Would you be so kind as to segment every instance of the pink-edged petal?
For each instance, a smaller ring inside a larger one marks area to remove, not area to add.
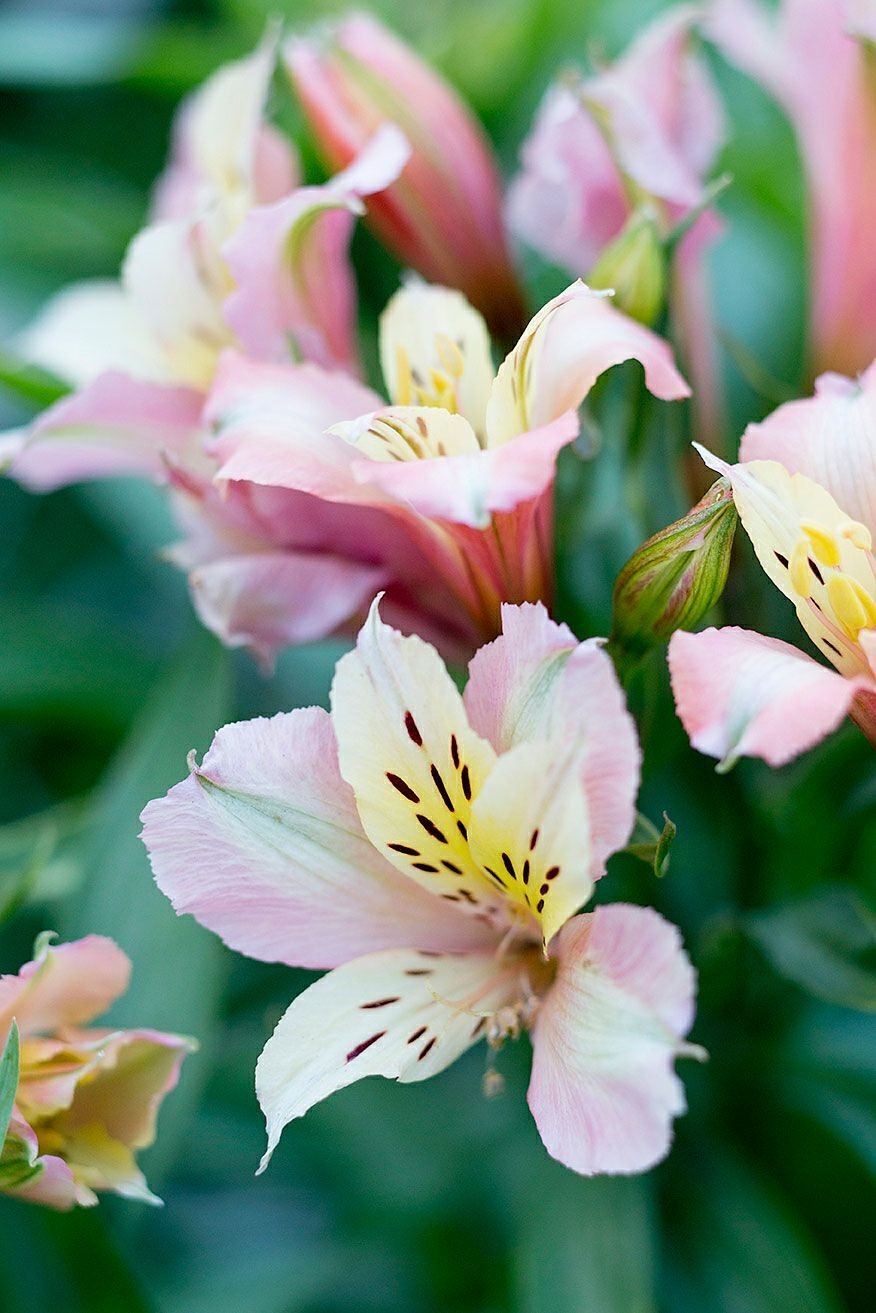
[[[671,349],[663,339],[614,307],[609,297],[577,281],[546,305],[531,321],[519,342],[503,363],[496,377],[487,410],[488,446],[498,446],[524,431],[546,425],[566,412],[576,410],[601,374],[611,367],[635,358],[642,364],[647,388],[662,400],[681,399],[691,392],[675,365]]]
[[[93,279],[73,284],[63,289],[44,306],[36,318],[18,337],[15,346],[24,358],[50,371],[76,387],[83,387],[107,371],[117,370],[159,382],[168,382],[167,363],[142,317],[119,283],[111,280]]]
[[[0,1039],[4,1040],[11,1022],[15,1019],[23,1036],[54,1030],[61,1026],[78,1024],[90,1020],[105,1010],[127,988],[131,967],[129,959],[111,939],[92,935],[55,947],[47,942],[43,943],[35,960],[25,965],[18,974],[0,976]]]
[[[519,992],[519,979],[491,955],[471,954],[458,956],[422,955],[408,949],[369,954],[334,970],[299,995],[282,1018],[258,1061],[255,1088],[268,1125],[268,1147],[261,1166],[265,1168],[285,1126],[328,1095],[367,1076],[378,1075],[407,1082],[424,1080],[445,1068],[486,1033],[486,1018]]]
[[[189,575],[193,602],[201,621],[229,647],[249,647],[267,661],[285,646],[314,642],[337,632],[365,613],[376,592],[387,582],[385,570],[330,554],[290,551],[268,552],[224,558],[201,564]]]
[[[375,487],[398,503],[409,506],[424,515],[478,528],[487,528],[494,513],[509,511],[539,495],[553,483],[558,452],[576,437],[579,426],[575,412],[568,412],[540,428],[513,437],[502,446],[465,454],[402,462],[357,461],[352,470],[360,485]]]
[[[158,885],[180,913],[188,912],[237,950],[261,959],[308,967],[330,967],[365,952],[412,943],[423,949],[460,949],[482,942],[485,930],[396,871],[373,847],[362,830],[352,793],[338,772],[336,741],[328,713],[316,707],[224,727],[218,732],[201,766],[192,764],[191,775],[164,798],[149,803],[143,814],[143,834]]]
[[[708,262],[711,248],[724,234],[724,223],[713,210],[706,210],[679,241],[671,271],[671,306],[677,335],[679,355],[691,380],[696,430],[706,442],[721,446],[725,416],[718,352],[718,339],[713,293]]]
[[[477,653],[470,664],[465,703],[472,726],[502,753],[519,743],[544,738],[577,739],[580,755],[580,770],[588,805],[593,879],[603,874],[607,857],[625,845],[634,823],[640,757],[635,725],[629,713],[611,661],[595,639],[579,644],[567,627],[555,624],[542,605],[502,606],[502,635]]]
[[[350,469],[357,458],[355,449],[340,436],[325,432],[333,425],[382,407],[379,396],[344,373],[326,371],[313,364],[281,366],[255,363],[231,351],[221,358],[205,416],[218,430],[212,446],[221,464],[216,478],[296,489],[336,501],[368,501],[368,494],[357,485]]]
[[[706,630],[695,634],[678,631],[669,644],[669,664],[677,710],[694,747],[729,766],[740,756],[757,756],[778,767],[803,752],[838,727],[849,710],[858,690],[869,686],[865,679],[845,678],[784,642],[736,627]]]
[[[325,367],[358,371],[358,352],[355,341],[356,297],[348,246],[355,217],[363,211],[363,197],[384,189],[396,178],[411,154],[402,134],[391,125],[383,127],[349,168],[322,186],[301,188],[273,205],[252,209],[223,251],[237,286],[224,305],[225,317],[244,349],[257,358],[275,361],[288,359],[293,348],[302,357]]]
[[[69,1210],[77,1204],[83,1205],[94,1204],[98,1200],[88,1191],[82,1191],[75,1182],[70,1168],[61,1158],[54,1155],[40,1155],[37,1137],[30,1125],[14,1111],[6,1140],[0,1148],[0,1193],[62,1211]]]
[[[676,929],[650,909],[615,903],[569,921],[556,940],[557,975],[537,1013],[532,1036],[533,1062],[528,1101],[544,1145],[552,1156],[578,1173],[635,1173],[647,1170],[664,1157],[670,1145],[672,1120],[685,1109],[684,1091],[673,1067],[675,1056],[686,1051],[682,1039],[692,1023],[695,979]]]
[[[849,517],[862,521],[876,537],[876,365],[872,365],[856,380],[833,374],[822,375],[815,383],[815,396],[782,404],[762,422],[749,425],[742,439],[739,458],[744,461],[763,460],[778,461],[792,473],[802,473],[826,488]]]
[[[6,450],[10,474],[28,488],[43,492],[81,480],[130,474],[162,475],[164,453],[179,454],[192,442],[199,430],[203,397],[193,389],[164,386],[118,373],[105,373],[82,390],[52,405]]]
[[[620,232],[629,212],[629,202],[606,140],[577,94],[563,82],[551,85],[538,110],[533,126],[521,149],[522,168],[509,187],[506,209],[510,228],[528,244],[574,276],[590,269],[605,246]]]
[[[582,94],[605,128],[620,168],[639,188],[684,208],[698,204],[702,195],[702,177],[711,164],[725,134],[721,105],[703,62],[691,49],[691,28],[699,15],[693,7],[676,5],[646,27],[619,62],[583,84]]]

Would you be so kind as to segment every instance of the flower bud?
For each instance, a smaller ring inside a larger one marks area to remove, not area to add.
[[[367,219],[376,234],[400,259],[430,281],[458,288],[483,314],[498,337],[515,337],[527,319],[521,293],[508,253],[502,215],[502,193],[497,166],[483,131],[452,88],[410,49],[368,14],[351,14],[324,34],[295,38],[285,48],[285,63],[304,113],[327,165],[334,171],[347,167],[383,123],[395,122],[408,138],[413,154],[398,180],[368,201]]]
[[[600,289],[612,289],[615,294],[615,304],[633,318],[648,326],[654,323],[663,309],[666,293],[666,259],[656,215],[650,206],[642,206],[632,214],[619,234],[603,251],[587,277],[588,285]]]
[[[614,590],[611,645],[618,657],[636,660],[650,649],[666,641],[677,629],[692,629],[721,596],[726,582],[732,545],[738,518],[729,481],[722,477],[687,515],[663,529],[638,548],[617,577]]]

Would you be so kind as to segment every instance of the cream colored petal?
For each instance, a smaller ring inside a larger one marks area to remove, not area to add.
[[[397,405],[334,425],[329,431],[337,434],[371,459],[379,461],[409,461],[478,453],[481,449],[471,424],[464,416],[433,406],[405,406]]]
[[[564,741],[557,739],[521,743],[500,757],[474,802],[470,824],[470,847],[478,863],[499,881],[507,899],[515,906],[524,923],[535,917],[545,945],[565,922],[588,900],[593,890],[591,843],[587,802],[582,780],[582,751],[576,738]]]
[[[391,298],[380,319],[380,362],[390,401],[399,405],[438,405],[467,418],[479,437],[483,438],[487,404],[494,375],[489,336],[484,320],[460,292],[412,279]]]
[[[332,688],[332,717],[337,738],[341,774],[353,790],[362,824],[371,842],[392,863],[432,892],[475,914],[501,914],[500,887],[479,869],[468,848],[468,827],[473,804],[496,758],[492,748],[470,728],[460,695],[437,652],[418,637],[406,637],[382,623],[375,603],[354,649],[338,663]]]

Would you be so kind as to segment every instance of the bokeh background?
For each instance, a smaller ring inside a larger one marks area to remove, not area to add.
[[[287,654],[268,678],[244,655],[226,653],[194,623],[183,580],[159,555],[174,533],[159,491],[122,480],[33,497],[3,481],[0,494],[0,970],[17,971],[38,931],[111,933],[135,960],[134,984],[114,1018],[194,1034],[202,1043],[162,1114],[158,1144],[144,1159],[163,1211],[107,1198],[97,1210],[61,1216],[0,1198],[0,1309],[13,1313],[515,1313],[870,1313],[873,1307],[873,1176],[876,1166],[873,910],[876,863],[876,779],[872,753],[852,725],[792,767],[776,772],[748,761],[723,778],[691,750],[672,713],[662,653],[654,654],[632,690],[646,749],[642,811],[678,823],[670,870],[662,881],[630,857],[615,858],[599,898],[653,902],[681,926],[702,980],[696,1039],[711,1051],[709,1064],[684,1070],[690,1105],[668,1162],[644,1178],[580,1180],[547,1160],[525,1109],[526,1041],[501,1055],[506,1094],[483,1099],[481,1051],[421,1087],[369,1081],[341,1093],[289,1129],[267,1175],[253,1177],[264,1141],[251,1070],[272,1025],[309,975],[240,960],[188,919],[179,921],[154,888],[137,835],[139,809],[184,774],[186,754],[226,721],[326,699],[337,643]],[[303,25],[339,7],[305,0],[21,0],[0,5],[0,342],[7,341],[51,291],[78,277],[113,274],[146,209],[150,184],[162,165],[174,103],[221,61],[250,50],[271,12]],[[804,386],[805,244],[800,166],[788,124],[757,88],[713,58],[733,130],[721,162],[735,180],[720,202],[729,230],[713,257],[731,435]],[[661,6],[656,0],[390,0],[372,6],[445,71],[481,114],[509,171],[540,94],[557,69],[618,52]],[[624,407],[597,397],[595,459],[570,454],[563,475],[560,608],[582,636],[607,631],[612,578],[634,544],[684,509],[679,441],[656,415],[644,466],[623,457]],[[721,617],[793,638],[790,608],[767,585],[741,542]],[[366,324],[393,288],[398,270],[363,232],[354,241]],[[0,392],[3,424],[27,419],[28,402]],[[527,260],[535,291],[555,290],[559,276]],[[295,131],[291,100],[280,111]]]

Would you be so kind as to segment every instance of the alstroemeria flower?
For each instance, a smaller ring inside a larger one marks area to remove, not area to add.
[[[510,186],[507,205],[510,226],[518,236],[547,259],[576,276],[586,276],[644,202],[665,232],[704,202],[706,180],[724,136],[724,117],[705,63],[693,48],[691,30],[697,12],[683,5],[661,15],[638,35],[625,54],[614,64],[577,83],[561,79],[549,88],[521,151],[522,168]],[[705,251],[721,229],[713,213],[703,213],[680,243],[670,286],[675,322],[694,381],[697,404],[707,412],[703,421],[711,428],[716,416],[717,394],[710,304],[704,265]]]
[[[353,384],[313,366],[265,366],[229,354],[221,364],[206,412],[216,428],[211,450],[219,462],[216,483],[274,498],[294,492],[333,511],[345,507],[348,549],[356,560],[380,568],[388,581],[391,614],[408,628],[404,615],[426,614],[429,630],[465,651],[498,632],[500,602],[549,600],[552,588],[553,487],[557,454],[579,431],[575,411],[601,373],[624,360],[639,359],[650,391],[666,400],[689,393],[665,342],[615,309],[606,297],[576,283],[541,310],[495,375],[486,324],[459,292],[413,282],[395,294],[380,321],[380,353],[389,402],[355,385],[362,402],[327,423],[327,412],[340,409]],[[374,535],[374,512],[385,529]],[[329,550],[344,553],[337,540]]]
[[[831,374],[819,378],[815,397],[782,405],[765,422],[749,426],[741,446],[742,463],[729,467],[705,453],[706,462],[730,477],[740,517],[766,574],[793,603],[802,627],[833,671],[785,643],[740,629],[708,630],[700,634],[675,634],[670,645],[670,665],[678,710],[693,743],[700,750],[732,762],[738,755],[756,755],[778,766],[814,744],[850,715],[876,744],[876,571],[873,554],[876,514],[876,367],[872,366],[857,382]]]
[[[153,1143],[158,1110],[165,1094],[176,1085],[182,1060],[194,1048],[190,1040],[154,1031],[83,1028],[127,989],[132,964],[112,941],[95,935],[54,947],[46,935],[38,941],[36,955],[17,975],[0,975],[0,1052],[15,1020],[20,1034],[20,1070],[11,1123],[0,1151],[0,1192],[61,1209],[98,1203],[97,1192],[108,1191],[146,1202],[157,1203],[136,1163],[135,1152]]]
[[[874,39],[873,18],[849,0],[783,0],[776,16],[759,0],[711,0],[707,33],[731,61],[759,81],[785,110],[797,136],[808,183],[811,270],[810,359],[813,374],[830,368],[851,374],[867,366],[876,354],[876,322],[872,310],[876,294],[876,252],[872,239],[876,217],[876,74],[868,42]]]
[[[172,161],[157,187],[154,220],[131,241],[118,284],[101,280],[65,289],[21,339],[21,352],[69,382],[77,391],[45,411],[29,429],[4,441],[0,449],[16,479],[41,491],[78,479],[137,472],[162,476],[167,458],[202,471],[200,418],[203,401],[223,349],[236,345],[265,360],[309,359],[358,374],[355,286],[347,252],[353,221],[363,209],[363,198],[393,181],[409,156],[409,148],[399,132],[389,126],[368,143],[349,169],[321,186],[300,186],[292,149],[265,120],[265,106],[276,57],[275,40],[268,40],[252,55],[217,71],[184,105],[178,117]]]
[[[412,154],[400,177],[369,204],[367,222],[401,261],[431,281],[459,288],[482,313],[498,336],[508,338],[518,333],[526,315],[522,294],[509,257],[503,225],[501,186],[497,166],[483,131],[450,85],[371,15],[356,12],[330,28],[289,41],[284,52],[289,74],[320,149],[331,169],[346,168],[381,125],[397,124],[411,144]]]
[[[222,729],[200,767],[143,813],[144,835],[158,883],[180,912],[190,912],[235,948],[265,960],[334,969],[294,1000],[259,1059],[255,1085],[268,1125],[268,1160],[285,1125],[336,1090],[370,1074],[417,1082],[440,1071],[481,1038],[494,1046],[528,1029],[534,1049],[529,1105],[549,1153],[580,1173],[644,1171],[667,1152],[673,1117],[684,1109],[683,1089],[672,1068],[692,1020],[694,979],[676,930],[649,909],[612,904],[579,916],[609,855],[625,843],[633,826],[639,746],[610,661],[596,641],[580,643],[539,606],[503,607],[503,635],[476,654],[463,698],[432,647],[383,625],[375,605],[353,651],[339,661],[332,689],[332,712],[309,708]]]

